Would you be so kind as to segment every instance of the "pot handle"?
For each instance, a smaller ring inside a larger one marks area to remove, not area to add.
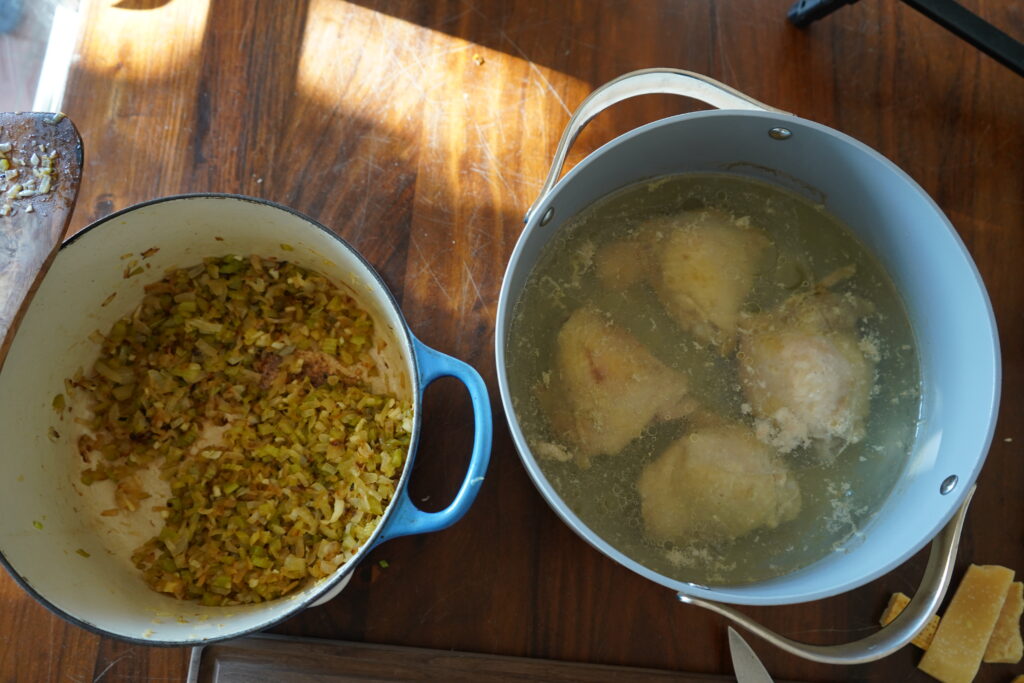
[[[474,501],[482,483],[489,463],[492,443],[492,416],[487,388],[478,372],[468,364],[428,347],[414,337],[413,344],[421,376],[420,400],[427,385],[442,377],[452,377],[463,383],[469,392],[474,415],[474,435],[470,459],[464,478],[452,502],[443,510],[436,512],[426,512],[418,508],[409,495],[406,486],[400,491],[392,517],[377,539],[375,545],[402,536],[439,531],[457,522],[467,511]]]
[[[695,99],[719,109],[766,111],[786,113],[762,103],[714,79],[689,71],[666,68],[650,68],[627,73],[597,88],[580,104],[570,118],[557,146],[551,167],[536,200],[527,212],[524,221],[528,221],[535,211],[546,199],[561,175],[569,150],[581,131],[594,117],[611,106],[627,99],[648,94],[673,94]]]
[[[695,605],[716,612],[771,644],[789,653],[808,660],[833,665],[854,665],[874,661],[885,657],[906,645],[924,628],[943,600],[950,583],[964,520],[976,486],[972,486],[957,512],[932,542],[928,563],[918,589],[911,601],[895,620],[885,627],[865,638],[854,642],[825,646],[802,643],[785,637],[767,628],[732,607],[715,602],[678,593],[677,597],[680,602]]]

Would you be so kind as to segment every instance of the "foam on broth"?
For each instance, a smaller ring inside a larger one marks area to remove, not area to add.
[[[635,184],[593,204],[562,227],[532,271],[514,310],[508,338],[508,374],[515,413],[534,455],[554,439],[549,417],[538,401],[535,389],[552,371],[556,336],[570,314],[582,306],[595,307],[637,338],[662,363],[687,376],[691,395],[706,409],[729,421],[752,424],[737,372],[735,352],[723,354],[696,340],[676,323],[650,286],[642,285],[616,292],[600,285],[595,273],[594,255],[604,245],[633,236],[647,219],[688,210],[718,209],[760,228],[771,241],[769,264],[760,271],[742,310],[747,313],[768,311],[838,269],[853,265],[856,274],[833,288],[871,302],[875,311],[858,322],[857,335],[877,356],[865,438],[824,460],[805,448],[782,455],[801,488],[802,508],[796,519],[727,541],[653,542],[645,533],[636,483],[645,466],[688,430],[687,418],[652,423],[618,455],[594,457],[589,467],[538,456],[538,463],[560,496],[588,527],[625,554],[667,577],[711,585],[739,584],[768,579],[804,567],[841,547],[879,508],[897,481],[915,437],[920,405],[919,368],[910,324],[897,291],[881,266],[847,228],[820,207],[788,191],[749,178],[720,174],[685,174]]]

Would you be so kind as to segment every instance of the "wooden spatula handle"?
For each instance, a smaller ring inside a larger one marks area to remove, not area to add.
[[[5,358],[23,312],[54,256],[65,232],[77,197],[83,160],[83,151],[81,139],[73,123],[61,114],[35,113],[0,113],[0,367]]]

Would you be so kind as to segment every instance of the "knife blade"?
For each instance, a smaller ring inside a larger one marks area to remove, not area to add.
[[[772,679],[756,654],[744,639],[731,627],[727,627],[731,658],[738,683],[774,683]]]

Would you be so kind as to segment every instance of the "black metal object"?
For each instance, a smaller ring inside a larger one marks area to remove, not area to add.
[[[790,8],[787,13],[787,18],[795,27],[803,28],[848,4],[852,4],[859,0],[797,0]]]
[[[900,0],[1018,74],[1024,76],[1024,45],[962,6],[953,0]],[[788,20],[797,27],[804,27],[857,0],[798,0],[790,8],[787,14]]]

